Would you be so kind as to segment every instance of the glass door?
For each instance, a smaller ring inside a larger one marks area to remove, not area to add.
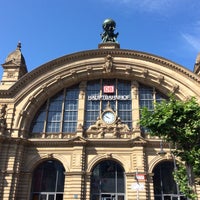
[[[107,160],[106,160],[97,165],[94,169],[92,174],[91,181],[91,200],[125,200],[125,188],[124,171],[122,167],[117,163],[113,161]]]

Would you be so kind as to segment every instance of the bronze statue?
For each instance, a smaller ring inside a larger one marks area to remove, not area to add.
[[[117,40],[116,40],[119,33],[117,31],[116,35],[114,32],[116,27],[116,24],[114,20],[110,19],[107,19],[103,22],[102,26],[104,31],[101,35],[102,41],[102,43],[111,42],[117,42]]]

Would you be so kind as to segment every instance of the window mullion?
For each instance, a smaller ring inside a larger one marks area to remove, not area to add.
[[[103,92],[102,91],[103,85],[103,81],[104,80],[100,79],[100,98],[102,96]],[[102,111],[103,107],[102,103],[103,105],[102,100],[103,102],[102,98],[99,103],[100,103],[99,115],[101,115],[101,114],[103,110]]]
[[[48,97],[47,101],[46,114],[44,122],[44,125],[43,132],[45,132],[46,134],[47,128],[48,114],[49,112],[49,104],[50,100]]]
[[[65,105],[66,93],[66,89],[65,87],[64,91],[62,103],[61,117],[61,119],[60,124],[61,122],[60,127],[60,132],[63,132],[63,127],[64,119]]]
[[[117,97],[118,95],[118,79],[116,79],[115,86],[116,84],[115,89],[116,87],[116,93],[115,93]],[[117,114],[118,116],[118,100],[116,100],[115,105],[116,108],[114,109],[117,111],[115,111]]]

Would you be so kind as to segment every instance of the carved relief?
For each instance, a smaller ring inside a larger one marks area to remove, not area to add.
[[[73,154],[73,160],[72,161],[73,167],[80,167],[81,165],[82,158],[81,155],[76,153],[77,154]]]
[[[179,88],[179,85],[175,83],[172,87],[172,92],[174,93],[178,92]]]
[[[108,105],[104,112],[102,112],[101,116],[97,118],[96,122],[92,125],[90,126],[86,132],[86,135],[90,138],[124,138],[124,135],[129,135],[130,138],[131,132],[131,131],[127,124],[123,123],[122,122],[121,120],[114,112],[109,106],[109,103]]]
[[[2,104],[1,106],[0,113],[0,135],[2,135],[7,125],[6,124],[6,120],[5,115],[6,117],[6,111],[7,105],[6,104]]]
[[[144,77],[145,78],[148,76],[149,72],[147,69],[143,69],[142,74]]]
[[[70,74],[72,77],[73,78],[77,78],[77,72],[75,70],[71,70],[70,73]]]
[[[92,67],[87,67],[87,73],[89,76],[92,72]]]
[[[107,73],[111,72],[113,67],[113,59],[111,55],[107,55],[105,59],[105,64],[103,66],[104,71]]]
[[[164,82],[164,76],[160,75],[159,75],[157,79],[160,84]]]
[[[125,70],[127,75],[130,75],[132,70],[131,66],[126,66]]]

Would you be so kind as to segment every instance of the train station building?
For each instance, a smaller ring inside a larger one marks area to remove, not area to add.
[[[168,94],[172,93],[181,101],[193,96],[200,100],[200,58],[197,57],[193,72],[174,62],[153,54],[134,50],[121,49],[120,44],[116,41],[117,35],[106,35],[106,27],[105,32],[102,36],[102,43],[98,44],[96,49],[82,51],[63,56],[48,62],[28,72],[20,42],[15,50],[8,55],[2,65],[3,71],[0,88],[0,192],[0,199],[7,200],[71,200],[75,199],[86,200],[163,200],[187,199],[179,191],[172,174],[176,160],[172,154],[169,145],[158,138],[149,136],[148,132],[143,131],[138,124],[141,115],[140,111],[144,106],[153,111],[154,103],[168,98]],[[196,185],[197,192],[200,199],[200,186]]]

